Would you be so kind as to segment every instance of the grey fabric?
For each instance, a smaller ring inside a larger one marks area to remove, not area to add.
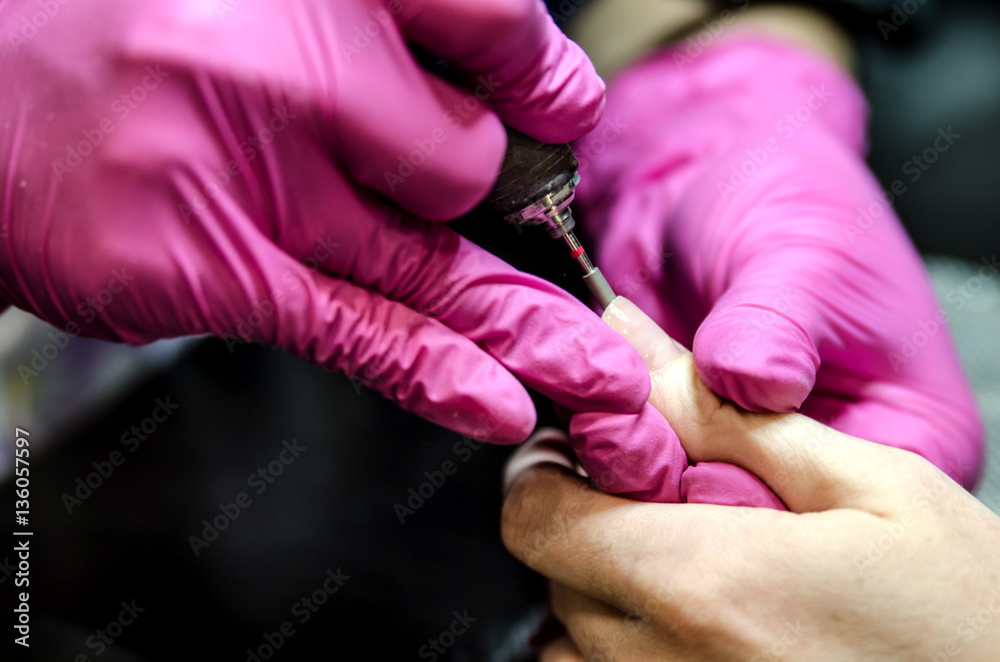
[[[987,463],[985,473],[976,495],[995,512],[1000,513],[1000,274],[995,274],[982,263],[950,257],[928,256],[926,262],[942,307],[949,314],[949,323],[962,361],[980,406],[987,433]],[[991,254],[983,257],[987,262],[994,258]]]

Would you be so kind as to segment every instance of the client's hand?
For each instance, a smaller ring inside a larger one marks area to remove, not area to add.
[[[600,493],[573,473],[550,463],[538,464],[515,475],[503,511],[503,538],[508,548],[525,563],[551,579],[553,611],[573,639],[557,641],[543,653],[543,662],[686,660],[996,660],[1000,636],[1000,519],[929,462],[911,453],[850,437],[799,414],[748,414],[719,399],[697,376],[690,353],[677,347],[644,316],[633,314],[625,337],[642,338],[647,355],[654,356],[652,404],[668,419],[692,461],[722,461],[741,466],[763,479],[793,512],[692,504],[643,504]],[[649,353],[655,333],[660,333],[659,350]]]

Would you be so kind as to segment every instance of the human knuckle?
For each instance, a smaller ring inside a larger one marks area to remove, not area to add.
[[[525,542],[531,526],[537,518],[536,511],[531,498],[529,486],[523,480],[516,483],[504,501],[501,514],[501,528],[502,540],[509,551],[523,561],[527,562],[528,546]]]

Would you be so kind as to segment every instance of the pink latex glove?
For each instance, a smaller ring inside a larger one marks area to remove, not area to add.
[[[915,452],[929,460],[968,489],[974,486],[982,468],[984,435],[979,415],[922,263],[864,160],[867,107],[860,89],[847,74],[819,57],[768,38],[745,34],[720,40],[693,60],[667,49],[627,70],[609,89],[606,124],[579,143],[578,153],[589,157],[577,198],[582,220],[596,237],[597,261],[618,293],[630,298],[676,340],[693,349],[698,374],[717,393],[752,411],[790,412],[798,410],[845,433]],[[754,477],[730,465],[700,464],[685,472],[679,444],[663,420],[648,409],[640,416],[575,416],[571,430],[580,460],[592,477],[606,473],[611,490],[646,500],[760,505],[777,499]],[[950,129],[943,126],[937,144],[947,144]]]
[[[470,210],[491,188],[506,149],[501,119],[541,140],[566,141],[594,126],[603,106],[603,85],[580,50],[562,36],[537,0],[391,0],[291,0],[236,3],[196,0],[139,3],[116,0],[48,4],[17,0],[1,5],[6,51],[0,71],[0,159],[4,184],[0,297],[70,332],[137,345],[166,337],[206,333],[278,346],[310,362],[352,374],[409,410],[461,433],[500,442],[520,442],[534,427],[535,410],[519,379],[571,409],[639,410],[650,389],[641,358],[586,308],[555,286],[515,270],[440,224],[414,218],[449,219]],[[407,39],[445,56],[469,77],[470,89],[458,89],[423,71],[409,54]]]

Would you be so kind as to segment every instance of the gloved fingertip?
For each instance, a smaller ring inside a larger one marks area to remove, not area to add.
[[[449,402],[428,401],[419,406],[410,407],[415,413],[435,423],[476,441],[501,445],[514,445],[524,441],[536,426],[537,416],[533,403],[524,388],[515,382],[506,393],[494,393],[494,399],[482,400],[478,393],[452,394]]]
[[[589,133],[597,127],[603,115],[606,103],[606,85],[598,75],[589,57],[578,44],[567,39],[559,28],[546,16],[545,27],[545,40],[549,45],[543,52],[539,60],[529,67],[518,86],[504,94],[498,94],[493,100],[494,106],[507,124],[543,142],[560,143],[573,141]]]
[[[599,489],[608,493],[623,495],[636,500],[676,504],[680,499],[679,487],[682,473],[687,466],[687,457],[676,435],[659,411],[648,403],[639,414],[580,413],[573,417],[570,427],[571,442],[581,465]]]
[[[696,333],[693,344],[695,366],[701,379],[716,393],[750,411],[791,412],[797,410],[812,390],[820,364],[819,354],[811,339],[800,326],[781,314],[751,305],[738,305],[726,309],[713,311]]]
[[[640,411],[649,397],[651,390],[649,371],[636,351],[589,313],[581,324],[568,332],[560,342],[559,352],[567,358],[553,370],[536,376],[541,384],[562,386],[564,392],[560,394],[545,393],[573,411],[601,411],[617,413],[634,413]]]

